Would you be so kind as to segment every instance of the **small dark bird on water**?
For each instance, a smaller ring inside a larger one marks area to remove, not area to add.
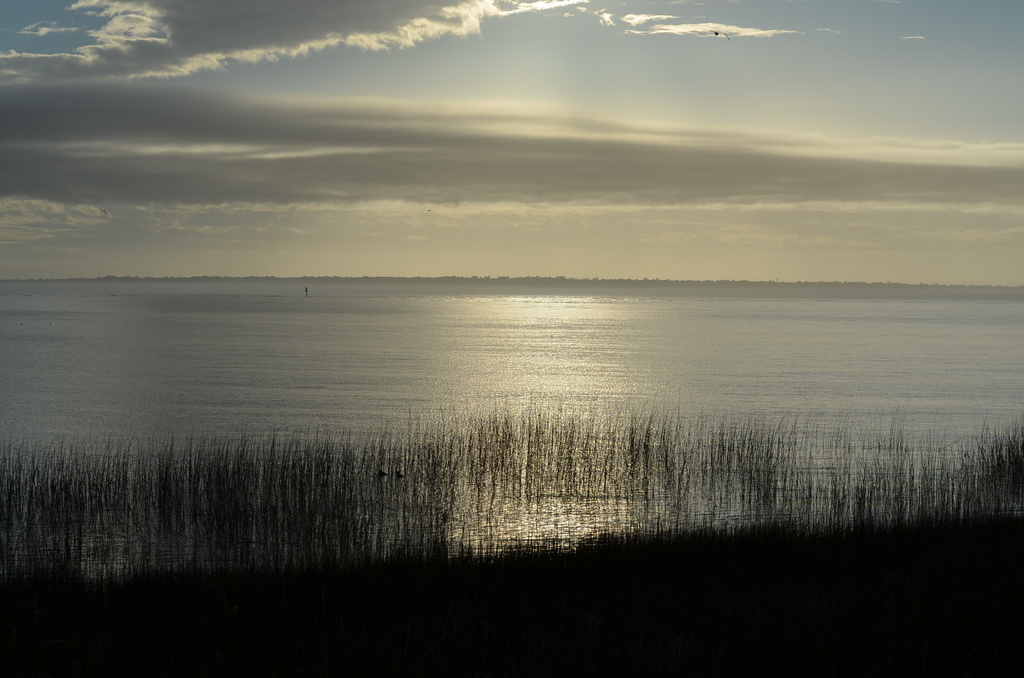
[[[395,477],[400,479],[405,477],[405,474],[400,470],[395,472]]]
[[[388,473],[382,469],[381,468],[378,472],[377,477],[382,478],[388,476]]]

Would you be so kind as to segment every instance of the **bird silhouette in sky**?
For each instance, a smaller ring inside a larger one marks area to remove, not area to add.
[[[100,210],[104,215],[108,215],[108,212],[104,209],[101,208]]]
[[[712,31],[713,33],[716,37],[721,35],[727,38],[727,40],[731,41],[731,39],[726,33],[717,31]]]

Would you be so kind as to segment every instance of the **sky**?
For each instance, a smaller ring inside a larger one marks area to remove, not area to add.
[[[1024,285],[1024,78],[1023,3],[1018,0],[632,0],[608,2],[577,0],[4,0],[0,13],[0,279],[129,276],[540,276]]]

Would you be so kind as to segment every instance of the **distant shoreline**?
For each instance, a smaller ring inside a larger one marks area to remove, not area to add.
[[[954,285],[865,282],[792,282],[725,280],[607,279],[589,279],[558,277],[337,277],[288,277],[258,276],[238,277],[218,276],[162,277],[106,276],[94,278],[0,280],[0,294],[51,290],[58,285],[90,285],[143,286],[151,292],[164,285],[264,285],[284,290],[293,285],[302,292],[305,287],[310,287],[310,296],[365,295],[543,295],[705,298],[936,300],[991,300],[1024,301],[1024,286]]]

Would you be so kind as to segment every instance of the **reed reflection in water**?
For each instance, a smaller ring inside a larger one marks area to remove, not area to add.
[[[444,417],[358,437],[321,431],[186,439],[65,442],[46,447],[9,444],[0,452],[0,566],[5,577],[55,570],[90,577],[116,577],[130,572],[190,570],[266,570],[366,564],[399,557],[496,556],[515,548],[567,549],[604,535],[655,536],[700,529],[727,529],[740,525],[784,525],[800,531],[834,531],[857,525],[894,525],[925,521],[959,521],[1018,512],[1024,483],[1024,418],[952,444],[933,438],[908,436],[896,418],[887,430],[854,433],[841,423],[762,417],[738,419],[633,413],[586,413],[544,410]]]

